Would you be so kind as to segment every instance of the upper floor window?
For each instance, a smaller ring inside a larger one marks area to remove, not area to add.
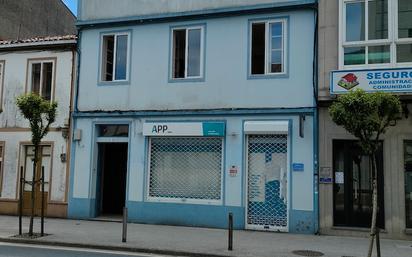
[[[342,5],[342,19],[340,47],[340,62],[341,66],[387,66],[394,66],[412,62],[412,18],[412,1],[408,0],[341,0]]]
[[[203,77],[203,70],[204,48],[203,37],[204,39],[204,26],[192,26],[194,27],[174,28],[172,30],[172,79],[190,79],[194,78],[197,79]]]
[[[130,32],[118,32],[120,33],[103,34],[101,40],[102,49],[101,58],[102,61],[101,66],[101,76],[100,80],[105,82],[120,81],[127,81],[129,70],[128,71],[129,57],[129,42]]]
[[[55,63],[55,59],[49,59],[39,60],[29,60],[29,77],[28,81],[29,85],[29,91],[37,94],[46,100],[52,100],[54,91],[54,76],[55,68],[54,70]]]
[[[251,23],[251,28],[250,43],[251,47],[250,52],[250,75],[261,75],[282,74],[286,73],[286,56],[286,19],[275,19],[277,20],[257,21]]]

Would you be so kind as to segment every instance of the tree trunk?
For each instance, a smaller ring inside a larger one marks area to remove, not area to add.
[[[370,238],[370,242],[368,252],[368,257],[372,256],[374,240],[376,235],[376,224],[378,207],[377,182],[377,173],[376,160],[376,156],[374,152],[370,157],[372,158],[372,164],[373,184],[373,195],[372,200],[373,204],[372,215],[371,227]]]
[[[31,200],[31,211],[29,229],[29,236],[33,236],[33,224],[34,220],[35,204],[35,188],[37,183],[36,182],[36,175],[38,156],[38,151],[39,146],[35,146],[34,149],[33,171],[32,181]]]

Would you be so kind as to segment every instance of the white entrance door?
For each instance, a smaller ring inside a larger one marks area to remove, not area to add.
[[[288,231],[288,171],[287,167],[288,159],[288,135],[248,135],[246,147],[247,165],[247,202],[246,229],[278,231]]]

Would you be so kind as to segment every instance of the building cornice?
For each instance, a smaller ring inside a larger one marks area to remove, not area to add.
[[[243,15],[250,14],[269,13],[267,12],[306,9],[312,9],[317,8],[317,0],[298,0],[291,2],[283,2],[267,4],[233,7],[213,9],[182,12],[165,13],[116,18],[88,20],[79,20],[76,24],[79,29],[114,26],[119,26],[136,25],[150,23],[158,23],[183,20],[201,19]]]

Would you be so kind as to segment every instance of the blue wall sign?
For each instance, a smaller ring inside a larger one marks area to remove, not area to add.
[[[293,171],[297,171],[301,172],[304,171],[304,164],[302,163],[293,163],[292,165]]]

